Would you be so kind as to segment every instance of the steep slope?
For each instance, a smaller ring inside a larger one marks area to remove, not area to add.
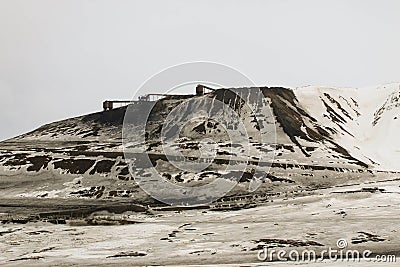
[[[397,83],[378,87],[364,88],[360,89],[308,87],[295,89],[295,93],[306,110],[316,118],[321,125],[332,134],[334,139],[355,157],[379,169],[394,170],[399,170],[398,160],[400,156],[399,152],[400,146],[398,135],[400,127],[398,119],[400,111],[399,107],[400,85]]]
[[[380,164],[382,169],[399,169],[400,149],[400,143],[399,134],[400,124],[399,120],[400,116],[400,84],[390,84],[376,88],[368,89],[370,90],[360,91],[360,98],[365,103],[362,108],[363,108],[365,115],[364,121],[360,122],[361,128],[364,134],[359,138],[362,140],[362,144],[363,151]],[[372,100],[378,104],[371,110]]]

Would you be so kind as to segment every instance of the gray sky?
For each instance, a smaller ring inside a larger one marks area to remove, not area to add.
[[[99,110],[104,99],[130,99],[136,90],[147,78],[166,67],[188,61],[211,61],[229,65],[246,74],[258,85],[276,85],[293,86],[314,85],[360,87],[399,81],[400,45],[400,1],[375,0],[289,1],[206,0],[191,1],[185,0],[175,1],[61,0],[0,0],[0,140],[31,130],[45,123]]]

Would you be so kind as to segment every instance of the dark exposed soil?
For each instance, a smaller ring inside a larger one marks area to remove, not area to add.
[[[139,252],[131,251],[129,252],[121,252],[117,254],[110,256],[106,257],[108,258],[112,258],[129,257],[139,257],[146,256],[147,254],[143,252]]]
[[[327,97],[329,101],[333,104],[337,106],[337,107],[345,116],[351,120],[353,120],[353,119],[345,109],[343,109],[339,102],[338,102],[332,97],[328,94],[326,93],[324,93],[325,97]]]
[[[81,197],[98,198],[99,198],[103,195],[105,188],[104,186],[94,186],[89,189],[85,189],[69,193],[72,195],[77,195]]]
[[[135,191],[129,190],[113,190],[109,192],[108,196],[111,197],[131,197],[133,192]]]
[[[354,244],[356,244],[368,242],[381,242],[385,241],[385,239],[380,237],[377,235],[360,231],[362,232],[358,232],[359,234],[358,236],[351,239],[351,243]]]
[[[114,166],[115,162],[116,161],[108,160],[100,160],[102,161],[98,161],[89,174],[94,175],[92,174],[98,173],[102,174],[106,173],[110,173],[111,172],[111,168]]]
[[[306,241],[298,240],[284,239],[280,239],[264,238],[262,239],[252,241],[257,244],[257,246],[250,249],[252,251],[265,249],[263,248],[265,247],[271,248],[276,247],[297,247],[318,246],[325,246],[319,242],[307,240]]]
[[[329,106],[323,98],[321,98],[321,100],[323,103],[332,120],[333,121],[338,124],[339,123],[346,123],[346,120],[333,109]]]
[[[28,162],[27,157],[29,154],[25,153],[18,153],[20,154],[15,154],[9,159],[4,163],[3,164],[3,165],[8,166],[18,166],[25,165],[29,164],[29,160]]]
[[[67,173],[76,174],[83,174],[91,168],[95,162],[95,160],[87,159],[65,159],[58,161],[54,162],[54,167],[57,169],[61,169],[66,170],[69,172]]]
[[[298,141],[297,138],[303,139],[307,141],[319,141],[330,138],[326,131],[316,131],[306,126],[305,122],[303,120],[303,115],[312,122],[316,122],[316,119],[312,117],[301,108],[295,95],[290,89],[275,87],[268,88],[263,86],[262,91],[265,97],[271,99],[271,104],[275,117],[277,121],[293,143],[298,146],[305,156],[310,156],[303,148]],[[307,134],[302,131],[302,127],[306,127]]]
[[[205,122],[202,123],[197,126],[193,128],[194,131],[201,134],[206,134],[206,131]]]
[[[51,160],[52,159],[46,156],[34,156],[36,157],[31,157],[27,159],[32,165],[27,168],[27,171],[34,171],[38,172],[39,170],[43,168],[47,168],[48,164]]]
[[[83,122],[92,122],[101,124],[114,125],[122,125],[125,114],[127,107],[125,106],[126,107],[117,108],[107,111],[99,112],[88,115],[83,116],[82,119]]]

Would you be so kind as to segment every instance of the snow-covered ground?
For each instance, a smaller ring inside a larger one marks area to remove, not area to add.
[[[258,247],[266,245],[270,248],[301,251],[313,249],[318,253],[327,248],[337,249],[337,239],[345,239],[348,244],[347,250],[372,251],[374,258],[376,254],[399,256],[400,238],[398,224],[398,214],[400,214],[400,180],[384,182],[363,184],[320,190],[309,196],[280,198],[258,207],[233,211],[188,210],[184,211],[153,211],[153,215],[129,213],[124,216],[137,222],[136,224],[112,226],[78,226],[49,224],[43,222],[23,224],[3,224],[0,229],[0,263],[8,265],[56,265],[61,264],[94,265],[118,265],[122,264],[139,265],[196,265],[225,264],[238,266],[257,265],[286,265],[274,258],[274,263],[259,261],[257,257]],[[318,266],[347,266],[347,262],[326,260],[314,264]],[[361,262],[365,266],[377,266],[377,262]],[[297,245],[292,242],[302,242],[303,245]]]

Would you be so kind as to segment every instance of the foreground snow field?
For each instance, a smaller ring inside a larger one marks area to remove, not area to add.
[[[135,224],[106,226],[79,226],[76,221],[70,221],[66,224],[59,225],[40,222],[23,224],[3,224],[0,229],[0,263],[11,265],[30,265],[57,264],[74,265],[91,264],[116,266],[120,264],[147,265],[173,265],[240,264],[245,267],[247,263],[257,264],[278,265],[285,264],[274,259],[273,263],[259,261],[257,257],[257,245],[267,245],[271,248],[295,249],[299,251],[306,249],[314,249],[318,252],[329,247],[337,249],[336,243],[338,239],[346,239],[349,245],[347,249],[363,251],[367,249],[373,252],[373,258],[376,254],[400,256],[400,231],[398,224],[400,209],[400,180],[356,185],[320,190],[309,196],[299,197],[278,198],[271,202],[258,207],[233,211],[211,211],[206,209],[179,211],[153,211],[153,215],[127,213],[125,218],[136,222]],[[342,266],[343,262],[335,262],[325,259],[319,266]],[[362,261],[363,266],[375,266],[380,263]],[[312,241],[322,245],[314,246]],[[294,240],[302,243],[293,244]],[[264,240],[274,240],[269,243]]]

